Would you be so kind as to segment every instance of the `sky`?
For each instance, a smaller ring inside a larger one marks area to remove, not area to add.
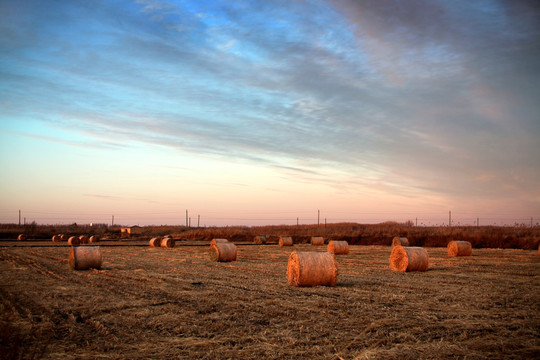
[[[384,0],[190,1],[155,0],[113,1],[0,0],[0,223],[18,223],[20,210],[22,221],[48,224],[101,223],[132,225],[182,225],[188,223],[194,226],[305,224],[349,221],[363,223],[411,220],[420,225],[457,224],[540,224],[540,3],[522,0],[419,0],[397,1]]]

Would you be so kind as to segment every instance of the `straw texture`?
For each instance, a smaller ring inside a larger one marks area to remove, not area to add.
[[[100,269],[102,264],[102,256],[101,251],[99,246],[83,246],[81,247],[72,247],[69,255],[68,262],[71,269],[76,270],[84,270],[92,268]]]
[[[222,242],[218,242],[218,243],[211,245],[209,251],[209,256],[212,261],[221,262],[227,262],[236,261],[237,257],[237,250],[235,245],[229,242],[226,243]]]
[[[459,256],[471,256],[472,254],[472,246],[470,242],[466,241],[450,241],[447,247],[448,253],[448,255],[452,257]]]
[[[281,246],[293,246],[293,242],[292,237],[288,236],[281,236],[279,239],[278,245]]]
[[[312,237],[311,240],[311,244],[315,246],[320,246],[324,245],[324,238],[322,237]]]
[[[173,238],[169,237],[164,237],[161,241],[160,246],[163,247],[170,248],[174,248],[175,244],[175,240]]]
[[[409,246],[409,242],[407,238],[405,237],[394,237],[392,241],[392,245],[393,247],[398,246]]]
[[[161,238],[159,237],[155,237],[150,239],[149,244],[152,247],[160,247],[161,245]]]
[[[427,271],[429,264],[429,257],[426,249],[419,247],[407,247],[397,246],[393,248],[390,258],[390,266],[392,270],[399,272],[422,271]]]
[[[327,251],[336,255],[344,255],[349,254],[349,245],[347,241],[343,241],[331,240],[328,245]]]
[[[302,287],[319,286],[332,286],[336,285],[338,272],[336,263],[333,254],[326,252],[300,252],[294,251],[289,257],[287,269],[287,276],[289,285]]]

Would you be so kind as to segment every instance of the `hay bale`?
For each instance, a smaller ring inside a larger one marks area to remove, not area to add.
[[[79,237],[75,236],[70,236],[68,240],[68,245],[77,246],[81,244]]]
[[[159,237],[154,237],[149,241],[149,245],[152,247],[160,247],[161,245],[161,238]]]
[[[89,237],[88,242],[91,243],[95,243],[100,241],[99,236],[95,235],[93,235]]]
[[[80,244],[88,244],[89,239],[88,236],[85,235],[81,235],[79,236]]]
[[[60,234],[61,241],[67,241],[69,238],[70,237],[66,234]]]
[[[209,252],[210,260],[218,262],[229,262],[237,260],[237,250],[235,245],[229,242],[219,242],[210,246]]]
[[[347,241],[343,241],[331,240],[328,245],[328,250],[326,250],[330,253],[334,253],[335,255],[348,254],[349,254],[349,245]]]
[[[102,256],[101,251],[99,246],[85,246],[83,247],[72,247],[69,255],[68,262],[71,269],[76,270],[84,270],[92,268],[100,269],[102,264]]]
[[[419,247],[407,247],[397,246],[393,248],[390,258],[390,266],[392,270],[400,272],[421,271],[425,271],[428,269],[429,261],[429,257],[427,252],[425,248]]]
[[[472,254],[472,245],[470,242],[466,241],[450,241],[447,246],[448,254],[448,255],[452,257],[459,256],[471,256]]]
[[[318,246],[323,246],[324,244],[324,238],[322,237],[311,237],[311,245]]]
[[[257,244],[266,244],[266,237],[264,236],[255,236],[254,239],[254,243]]]
[[[215,238],[211,240],[210,245],[213,245],[217,243],[226,243],[230,242],[226,239],[220,238]]]
[[[392,241],[392,247],[399,246],[405,246],[405,247],[409,246],[409,242],[407,238],[405,237],[394,237]]]
[[[278,244],[280,245],[278,246],[293,246],[293,242],[292,237],[288,236],[280,236]]]
[[[61,242],[61,238],[60,235],[53,235],[52,238],[52,242]]]
[[[27,238],[25,234],[22,234],[18,235],[18,236],[17,240],[22,241],[26,240]]]
[[[326,252],[299,252],[295,251],[291,253],[288,262],[287,271],[288,285],[305,287],[314,286],[332,286],[336,285],[338,272],[336,263],[333,254]]]
[[[163,247],[170,248],[174,248],[175,244],[175,240],[171,237],[163,237],[165,238],[161,239],[160,246]]]

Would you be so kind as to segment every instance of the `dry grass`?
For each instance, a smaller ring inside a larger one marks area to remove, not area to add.
[[[540,258],[537,251],[476,249],[471,257],[448,257],[446,248],[429,248],[430,266],[428,272],[396,273],[389,269],[390,246],[350,246],[350,254],[337,257],[339,276],[335,287],[298,288],[287,285],[287,261],[292,250],[309,251],[327,249],[303,244],[288,248],[265,245],[238,245],[238,261],[231,263],[212,262],[208,257],[208,246],[186,246],[183,242],[172,249],[150,248],[147,240],[129,243],[136,246],[117,246],[125,243],[102,243],[102,270],[71,271],[68,264],[69,247],[47,240],[48,247],[0,247],[1,352],[5,358],[84,359],[159,359],[182,358],[219,359],[227,358],[258,359],[498,359],[502,358],[525,359],[540,358]]]

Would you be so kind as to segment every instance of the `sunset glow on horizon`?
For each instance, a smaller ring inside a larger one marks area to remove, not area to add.
[[[1,167],[0,223],[18,223],[20,211],[27,224],[34,221],[41,224],[112,223],[127,225],[185,225],[187,212],[192,226],[199,226],[304,224],[344,222],[373,223],[410,220],[421,225],[447,225],[450,215],[454,225],[540,224],[540,5],[527,1],[351,1],[169,1],[163,0],[46,2],[30,0],[0,2],[0,121]]]

